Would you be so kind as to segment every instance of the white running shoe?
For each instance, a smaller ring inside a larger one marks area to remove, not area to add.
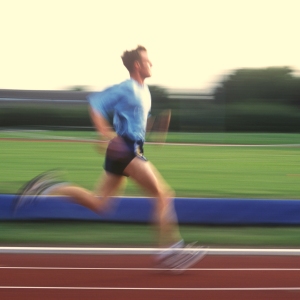
[[[55,187],[59,185],[66,184],[68,183],[58,179],[59,175],[60,174],[56,171],[48,171],[37,176],[31,180],[26,184],[22,187],[18,194],[18,196],[14,204],[14,211],[15,211],[22,206],[25,205],[29,204],[36,200],[36,197],[39,195],[46,194],[46,192]]]
[[[170,270],[171,272],[176,274],[180,274],[184,272],[191,267],[204,258],[207,253],[207,252],[206,248],[196,247],[192,248],[188,246],[183,249],[177,255],[177,260]]]
[[[195,243],[188,245],[184,247],[171,247],[158,255],[156,260],[156,264],[159,269],[163,270],[168,271],[174,274],[180,274],[182,273],[202,259],[204,258],[207,253],[206,248],[202,247],[195,247]]]

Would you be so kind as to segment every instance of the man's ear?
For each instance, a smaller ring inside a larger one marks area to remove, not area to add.
[[[134,68],[136,68],[136,69],[140,67],[140,62],[136,60],[134,63]]]

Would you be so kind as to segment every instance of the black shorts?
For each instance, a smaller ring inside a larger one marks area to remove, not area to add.
[[[104,168],[107,172],[118,175],[129,176],[123,172],[125,169],[132,160],[137,157],[145,161],[147,161],[143,154],[143,142],[139,141],[132,141],[126,138],[116,137],[110,141],[107,148],[106,153]]]

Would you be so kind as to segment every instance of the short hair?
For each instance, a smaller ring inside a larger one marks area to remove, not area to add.
[[[140,52],[143,51],[147,51],[145,47],[140,45],[138,45],[136,49],[129,51],[124,51],[122,56],[121,57],[124,65],[130,73],[133,69],[134,63],[136,61],[140,61],[141,57]]]

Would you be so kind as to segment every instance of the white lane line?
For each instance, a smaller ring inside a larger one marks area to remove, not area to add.
[[[225,288],[221,287],[203,288],[199,287],[200,288],[182,288],[148,287],[143,288],[133,287],[66,287],[60,286],[58,287],[52,286],[0,286],[0,289],[41,289],[48,290],[46,289],[57,290],[126,290],[149,291],[300,291],[300,287],[254,287],[250,288],[238,287],[229,287]]]
[[[120,268],[88,267],[27,267],[17,266],[13,267],[7,266],[0,266],[0,269],[8,269],[15,270],[13,269],[22,270],[84,270],[100,270],[123,271],[155,271],[159,270],[160,271],[168,270],[170,269],[156,268],[124,268],[118,267]],[[300,268],[192,268],[187,270],[188,271],[244,271],[258,271],[256,272],[265,271],[290,271],[299,272]]]
[[[77,247],[0,247],[0,253],[11,253],[9,254],[17,253],[30,253],[34,254],[38,253],[65,254],[104,254],[108,255],[141,254],[148,255],[152,254],[156,254],[168,249],[158,248],[101,248]],[[257,249],[245,248],[241,249],[235,248],[202,248],[208,255],[291,255],[300,256],[300,249]],[[196,247],[191,249],[184,249],[184,251],[199,251],[199,248]],[[177,250],[182,252],[182,249]]]

